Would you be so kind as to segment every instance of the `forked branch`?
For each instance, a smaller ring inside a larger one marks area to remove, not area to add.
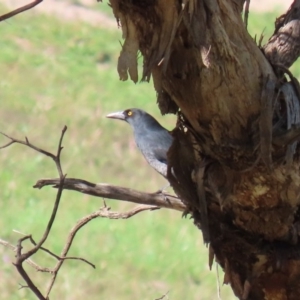
[[[62,168],[60,162],[60,155],[63,148],[62,143],[64,135],[67,129],[66,125],[62,131],[58,145],[57,154],[55,155],[51,153],[37,147],[30,143],[27,137],[25,137],[25,141],[13,138],[3,133],[0,133],[10,139],[10,142],[0,148],[1,149],[5,148],[15,143],[21,144],[33,149],[38,152],[50,157],[54,160],[60,177],[58,185],[58,189],[53,209],[49,220],[42,237],[31,249],[26,252],[22,253],[22,243],[26,240],[31,239],[31,235],[26,235],[18,240],[16,248],[16,258],[14,264],[19,273],[23,278],[26,282],[27,285],[39,299],[47,299],[35,285],[32,280],[28,275],[23,266],[23,262],[30,258],[34,254],[40,249],[48,237],[57,213],[63,189],[63,184],[65,179],[65,175],[63,175]]]
[[[0,149],[6,148],[16,143],[26,146],[48,157],[52,158],[56,165],[59,174],[59,178],[51,179],[42,179],[37,182],[34,187],[39,188],[50,185],[58,189],[52,213],[42,238],[36,242],[30,234],[24,236],[18,240],[17,247],[5,241],[0,240],[0,244],[8,247],[16,252],[16,259],[14,263],[18,271],[26,282],[28,288],[30,288],[39,299],[48,299],[60,269],[65,260],[72,259],[80,260],[95,268],[95,265],[83,258],[75,257],[68,257],[67,255],[77,232],[90,221],[96,218],[101,217],[112,219],[126,219],[146,210],[154,210],[162,208],[167,208],[179,211],[185,211],[186,207],[177,197],[160,192],[154,193],[146,193],[122,187],[105,184],[95,184],[84,180],[72,178],[67,178],[63,173],[60,160],[61,151],[63,150],[62,143],[67,127],[64,127],[60,137],[56,154],[53,154],[32,144],[26,136],[24,140],[17,139],[0,132],[3,135],[10,140],[7,144],[3,145]],[[105,205],[101,209],[82,218],[76,224],[71,230],[68,236],[64,247],[60,255],[57,255],[42,246],[48,237],[57,212],[63,189],[72,190],[98,197],[103,197],[111,199],[116,199],[141,204],[129,211],[123,213],[110,211],[110,208]],[[43,296],[39,289],[35,285],[24,269],[23,264],[24,260],[38,271],[51,273],[52,277],[50,281],[46,292],[46,296]],[[34,263],[30,257],[39,250],[41,250],[56,258],[57,262],[54,268],[43,268]],[[28,239],[34,246],[28,251],[22,254],[22,242]]]
[[[141,212],[148,210],[154,210],[158,208],[155,206],[143,205],[139,205],[127,212],[122,213],[110,211],[110,208],[104,205],[104,207],[95,212],[88,215],[80,219],[76,224],[71,230],[68,236],[64,247],[61,253],[61,258],[75,259],[72,257],[65,257],[70,249],[76,234],[81,228],[94,219],[100,217],[112,219],[127,219]],[[52,271],[52,277],[48,286],[46,294],[46,297],[48,297],[52,289],[56,279],[59,271],[64,261],[65,260],[59,260],[55,266]],[[94,265],[91,266],[95,267]]]
[[[177,197],[172,195],[161,192],[151,193],[147,193],[123,187],[116,186],[103,183],[99,183],[97,184],[89,182],[85,180],[73,178],[66,178],[64,182],[63,189],[71,190],[90,195],[103,198],[114,199],[140,204],[156,206],[158,208],[166,208],[175,210],[180,211],[186,211],[186,207],[184,203]],[[59,188],[59,179],[39,179],[33,188],[41,188],[48,185],[52,186],[55,188]]]

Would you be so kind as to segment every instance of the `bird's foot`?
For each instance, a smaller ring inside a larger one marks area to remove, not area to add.
[[[164,186],[153,194],[159,194],[163,195],[164,199],[164,200],[169,202],[168,197],[167,198],[168,194],[166,192],[167,188],[171,187],[170,186],[170,184],[169,184],[165,186]]]
[[[169,189],[170,185],[171,184],[168,184],[164,186],[155,192],[154,194],[165,194],[165,193],[168,187]]]

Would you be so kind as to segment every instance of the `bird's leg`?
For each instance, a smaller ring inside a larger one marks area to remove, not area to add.
[[[170,187],[170,183],[168,183],[168,184],[162,187],[158,190],[154,193],[156,194],[164,194],[167,188]]]
[[[169,182],[168,184],[164,186],[154,193],[155,194],[162,194],[164,196],[164,200],[167,201],[169,201],[167,197],[167,194],[165,193],[167,188],[169,188],[171,186]]]

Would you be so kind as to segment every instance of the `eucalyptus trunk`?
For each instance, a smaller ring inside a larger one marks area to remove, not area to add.
[[[299,210],[300,196],[299,148],[297,144],[300,135],[299,124],[299,85],[288,69],[299,55],[299,1],[295,0],[288,12],[276,20],[274,34],[264,47],[257,44],[246,30],[247,9],[243,20],[243,0],[111,0],[112,9],[122,29],[125,41],[118,61],[118,69],[121,80],[128,80],[128,74],[135,83],[138,79],[137,57],[140,51],[143,57],[143,69],[142,80],[148,80],[152,77],[161,113],[178,113],[178,122],[173,134],[175,140],[168,154],[168,177],[174,189],[188,208],[186,213],[192,216],[196,225],[202,230],[204,241],[209,244],[209,264],[215,259],[225,271],[224,282],[230,284],[235,295],[240,299],[300,299]]]

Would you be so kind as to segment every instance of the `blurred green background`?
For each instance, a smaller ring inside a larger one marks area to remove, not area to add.
[[[166,184],[165,180],[149,167],[135,147],[130,127],[124,123],[104,118],[107,113],[131,107],[141,107],[151,113],[168,129],[173,129],[176,116],[161,116],[156,104],[152,83],[119,82],[116,66],[122,39],[120,29],[100,25],[96,27],[76,20],[69,21],[38,13],[32,10],[1,23],[0,70],[0,131],[21,139],[27,136],[32,143],[47,150],[55,152],[62,127],[67,124],[68,129],[63,143],[64,147],[62,158],[63,171],[70,177],[82,178],[90,181],[111,183],[149,192],[153,192]],[[218,299],[218,281],[215,264],[210,272],[208,266],[208,250],[202,243],[202,236],[189,219],[182,219],[180,213],[165,210],[142,213],[128,220],[118,220],[96,219],[83,228],[77,236],[69,255],[83,257],[97,265],[95,270],[80,261],[66,261],[60,273],[50,298],[55,299],[134,299],[156,299],[169,292],[168,297],[175,300],[190,299]],[[27,234],[31,233],[36,240],[41,236],[50,215],[56,194],[55,190],[48,188],[38,190],[31,188],[39,178],[57,177],[55,165],[51,160],[21,145],[14,145],[0,151],[0,237],[14,244],[20,236],[12,230],[17,230]],[[69,231],[78,219],[96,210],[103,205],[102,199],[73,192],[64,191],[57,218],[45,247],[59,254]],[[0,299],[36,299],[28,289],[18,289],[18,283],[23,283],[12,264],[13,254],[9,249],[0,245]],[[264,30],[266,37],[272,33],[274,19],[280,14],[276,11],[267,14],[250,13],[249,28],[251,35],[259,35]],[[45,291],[50,275],[36,272],[26,265],[27,269],[41,290]],[[33,257],[41,266],[52,267],[56,261],[41,252]],[[89,8],[112,17],[108,3],[93,3]],[[107,204],[114,210],[123,211],[130,209],[134,205],[108,200]],[[221,299],[235,299],[228,286],[221,288]],[[10,10],[0,5],[0,15]],[[0,144],[8,142],[1,135]],[[72,1],[78,6],[82,6],[82,2]],[[220,284],[224,278],[220,270]],[[295,66],[292,71],[299,75]]]

